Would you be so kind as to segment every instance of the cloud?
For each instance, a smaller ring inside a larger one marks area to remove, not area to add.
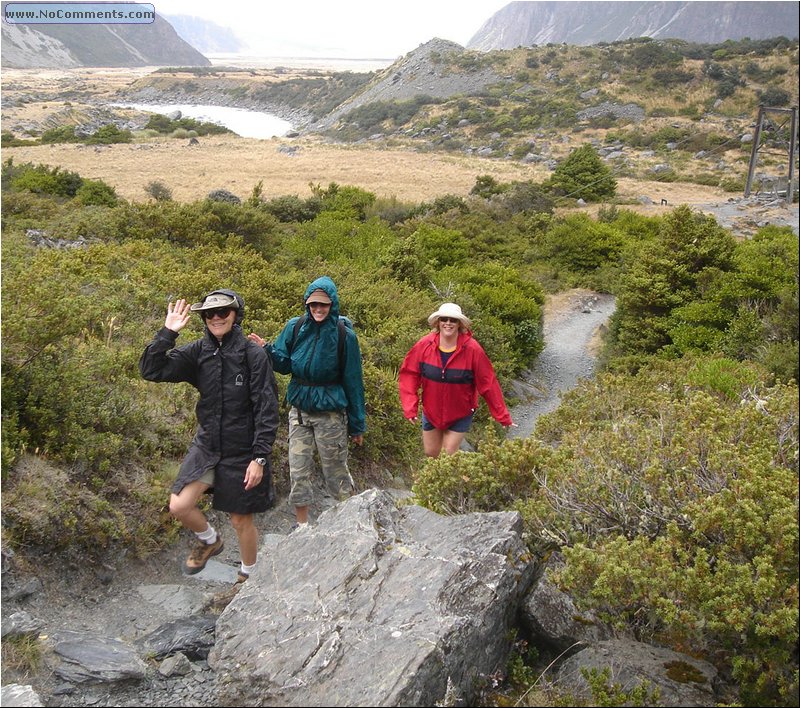
[[[286,56],[296,53],[318,56],[367,57],[395,58],[438,36],[464,45],[492,15],[507,3],[502,1],[478,0],[468,3],[452,0],[436,1],[408,0],[401,5],[390,5],[362,0],[341,0],[337,3],[302,0],[294,2],[254,4],[241,2],[222,3],[217,0],[164,0],[154,5],[160,14],[184,14],[205,18],[232,29],[251,46],[251,51],[258,54]]]

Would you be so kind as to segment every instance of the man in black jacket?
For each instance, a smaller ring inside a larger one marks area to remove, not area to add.
[[[258,534],[252,514],[266,511],[270,503],[271,476],[269,459],[278,424],[277,389],[270,359],[263,349],[244,337],[241,327],[245,307],[242,298],[232,290],[217,290],[208,294],[202,302],[191,305],[183,298],[169,304],[164,326],[142,354],[139,364],[141,375],[147,380],[159,382],[188,382],[201,393],[196,408],[198,428],[172,488],[169,506],[170,513],[197,536],[197,542],[184,566],[184,573],[193,574],[203,570],[209,558],[223,551],[223,540],[197,506],[201,496],[209,490],[213,492],[213,509],[229,513],[239,541],[241,564],[237,582],[246,581],[257,560]],[[205,322],[204,337],[175,349],[178,334],[190,320],[191,312],[198,312]]]

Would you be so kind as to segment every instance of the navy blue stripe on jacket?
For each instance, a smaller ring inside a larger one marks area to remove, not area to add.
[[[474,381],[474,372],[470,369],[444,368],[421,361],[420,368],[420,372],[423,378],[439,382],[457,384],[472,384]]]

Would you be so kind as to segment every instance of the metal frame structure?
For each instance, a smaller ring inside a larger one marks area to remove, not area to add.
[[[744,196],[749,197],[751,192],[753,180],[758,159],[758,153],[762,146],[761,141],[765,121],[769,112],[781,114],[790,114],[790,135],[788,155],[789,161],[788,180],[786,194],[786,204],[790,206],[793,202],[795,167],[795,161],[797,154],[797,127],[798,111],[797,107],[787,108],[768,107],[760,105],[755,129]]]

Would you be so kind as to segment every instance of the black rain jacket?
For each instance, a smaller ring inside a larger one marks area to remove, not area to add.
[[[236,323],[220,344],[206,329],[203,337],[184,346],[174,348],[178,334],[163,326],[146,348],[139,361],[140,372],[144,379],[157,382],[188,382],[201,393],[196,408],[198,427],[192,444],[225,457],[249,454],[254,458],[269,457],[276,435],[278,423],[277,389],[270,358],[263,349],[245,337],[240,326]]]

